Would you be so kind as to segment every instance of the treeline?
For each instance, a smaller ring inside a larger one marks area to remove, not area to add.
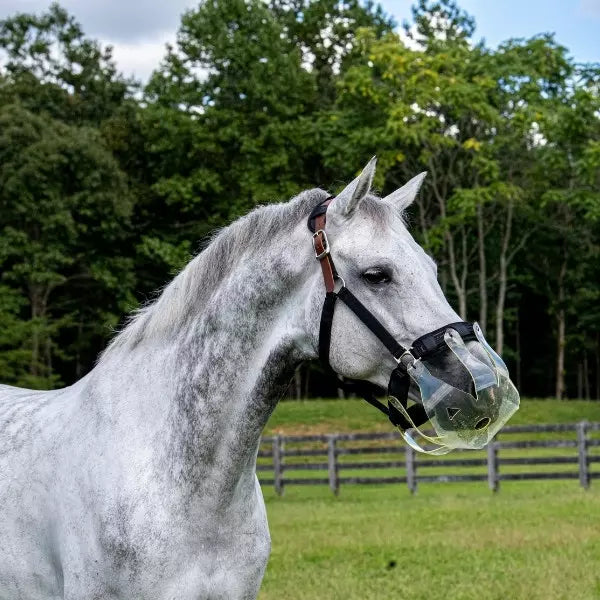
[[[209,232],[260,203],[285,200],[306,187],[342,185],[375,153],[379,157],[376,187],[386,194],[422,170],[430,172],[410,219],[415,236],[437,260],[442,287],[463,318],[478,320],[509,363],[523,395],[600,397],[600,65],[578,64],[550,34],[508,41],[494,50],[474,41],[474,20],[450,0],[420,0],[402,34],[376,4],[349,0],[207,0],[183,15],[177,38],[145,87],[124,77],[115,66],[110,49],[87,37],[73,17],[56,4],[42,15],[19,14],[0,22],[0,381],[39,388],[69,384],[87,372],[126,312],[146,301],[196,252]],[[291,389],[297,395],[335,393],[304,366]]]

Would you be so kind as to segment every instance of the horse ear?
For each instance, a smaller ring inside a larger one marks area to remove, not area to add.
[[[422,172],[413,178],[402,187],[385,197],[384,200],[394,204],[395,207],[401,211],[406,210],[415,199],[418,193],[423,181],[427,174],[427,172]]]
[[[360,203],[369,193],[375,172],[376,164],[376,155],[366,165],[359,176],[346,186],[335,198],[331,206],[334,212],[346,218],[350,217],[354,212]]]

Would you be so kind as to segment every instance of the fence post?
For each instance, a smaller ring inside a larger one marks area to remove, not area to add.
[[[498,469],[499,465],[498,456],[498,447],[496,443],[496,437],[487,444],[487,458],[488,480],[488,485],[491,491],[497,492],[499,488],[499,476]]]
[[[587,425],[587,421],[582,421],[577,424],[577,438],[578,454],[579,476],[580,485],[585,489],[589,488],[590,480],[588,456]]]
[[[329,487],[336,496],[339,492],[338,463],[337,465],[336,436],[332,434],[327,436],[328,444],[328,471]]]
[[[416,463],[416,455],[415,451],[408,443],[405,447],[406,473],[407,484],[411,494],[415,494],[417,490]]]
[[[284,443],[282,437],[276,434],[273,439],[272,448],[274,475],[274,487],[277,494],[281,496],[284,491],[283,473],[284,467],[283,463],[284,457]]]

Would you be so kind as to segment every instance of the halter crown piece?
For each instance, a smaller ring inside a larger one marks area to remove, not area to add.
[[[313,234],[313,246],[322,270],[326,293],[321,315],[319,334],[319,357],[327,372],[333,376],[341,388],[359,395],[387,416],[393,425],[399,428],[406,442],[418,451],[435,454],[443,454],[454,448],[482,448],[518,408],[519,396],[508,376],[506,365],[485,340],[478,325],[465,322],[453,323],[419,337],[408,349],[399,344],[381,323],[349,290],[336,270],[330,251],[330,246],[325,230],[327,209],[335,197],[330,197],[313,208],[308,220],[308,228]],[[391,375],[388,387],[388,405],[384,405],[375,396],[383,391],[378,386],[361,380],[341,380],[331,366],[329,360],[333,318],[337,299],[342,301],[391,353],[398,364]],[[473,394],[456,388],[430,374],[425,361],[444,351],[451,351],[469,373],[473,381]],[[419,386],[422,403],[408,406],[408,394],[411,380]],[[477,341],[482,345],[485,363],[473,355],[464,344],[468,341]],[[431,438],[417,428],[430,420],[439,436]],[[437,447],[433,450],[423,447],[408,433],[413,428],[426,443]]]

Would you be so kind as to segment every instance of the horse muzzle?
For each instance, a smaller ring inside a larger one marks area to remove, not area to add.
[[[437,336],[437,340],[416,357],[408,350],[399,360],[399,367],[392,373],[388,390],[389,404],[411,424],[412,429],[399,428],[405,441],[417,451],[432,454],[444,454],[455,448],[480,449],[486,445],[519,407],[519,395],[509,376],[505,363],[486,341],[479,326],[476,322],[472,327],[477,343],[483,351],[477,357],[472,348],[468,348],[458,331],[451,325],[425,337]],[[420,394],[420,402],[436,434],[429,435],[414,423],[405,400],[406,394],[405,389],[409,382],[408,378],[417,386]],[[456,361],[454,372],[460,372],[468,378],[468,385],[464,385],[465,377],[460,377],[460,383],[455,383],[449,378],[436,377],[432,372],[438,372],[440,360],[447,364]]]

